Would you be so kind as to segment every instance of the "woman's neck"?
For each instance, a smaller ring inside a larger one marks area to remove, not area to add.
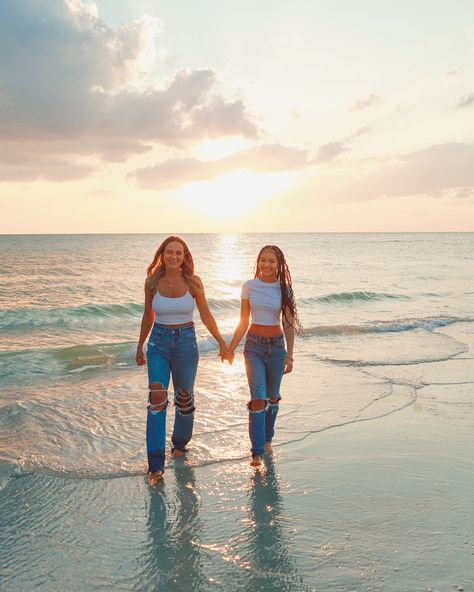
[[[278,278],[276,277],[266,279],[260,276],[258,276],[258,279],[263,282],[266,283],[274,283],[276,282]]]
[[[171,278],[177,278],[181,276],[182,274],[181,270],[180,269],[176,270],[167,270],[166,267],[162,276],[168,279]]]

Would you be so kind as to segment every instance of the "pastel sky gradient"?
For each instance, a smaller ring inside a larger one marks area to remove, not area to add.
[[[244,0],[224,2],[217,0],[1,0],[0,11],[0,233],[327,231],[474,231],[474,4],[473,0]]]

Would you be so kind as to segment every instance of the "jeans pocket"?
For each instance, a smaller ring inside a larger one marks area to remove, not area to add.
[[[193,353],[198,354],[198,348],[197,341],[195,337],[192,338],[194,339],[189,340],[187,344],[186,345],[187,349],[192,351]]]
[[[251,343],[247,344],[247,342],[244,347],[244,351],[243,351],[245,359],[249,360],[260,357],[264,352],[260,351],[258,345],[259,344]]]
[[[243,352],[244,356],[247,356],[251,354],[254,349],[253,344],[248,342],[248,340],[246,340],[244,345]]]
[[[164,332],[155,326],[154,326],[149,337],[147,347],[152,349],[157,347],[162,340],[163,338]]]
[[[283,336],[280,336],[275,343],[275,347],[279,349],[285,349],[285,340]]]
[[[244,344],[244,351],[247,350],[251,350],[257,348],[259,344],[259,342],[258,338],[250,334],[247,334]]]
[[[187,331],[182,333],[179,337],[179,339],[180,343],[187,347],[194,345],[198,344],[197,343],[196,335],[194,331]]]

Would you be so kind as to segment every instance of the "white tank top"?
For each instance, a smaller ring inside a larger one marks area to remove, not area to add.
[[[152,302],[152,306],[155,316],[155,323],[163,325],[174,325],[187,323],[193,321],[194,303],[194,299],[188,290],[183,297],[164,297],[157,291],[154,296]]]

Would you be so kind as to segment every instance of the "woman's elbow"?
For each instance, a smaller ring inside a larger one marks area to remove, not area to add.
[[[247,330],[250,321],[248,317],[241,317],[239,324],[239,325],[243,330]]]
[[[204,325],[205,325],[207,329],[208,327],[216,324],[215,320],[212,314],[210,313],[208,314],[200,315],[201,320]]]
[[[150,312],[146,311],[143,313],[142,322],[142,323],[151,324],[154,322],[154,316],[153,312]]]

